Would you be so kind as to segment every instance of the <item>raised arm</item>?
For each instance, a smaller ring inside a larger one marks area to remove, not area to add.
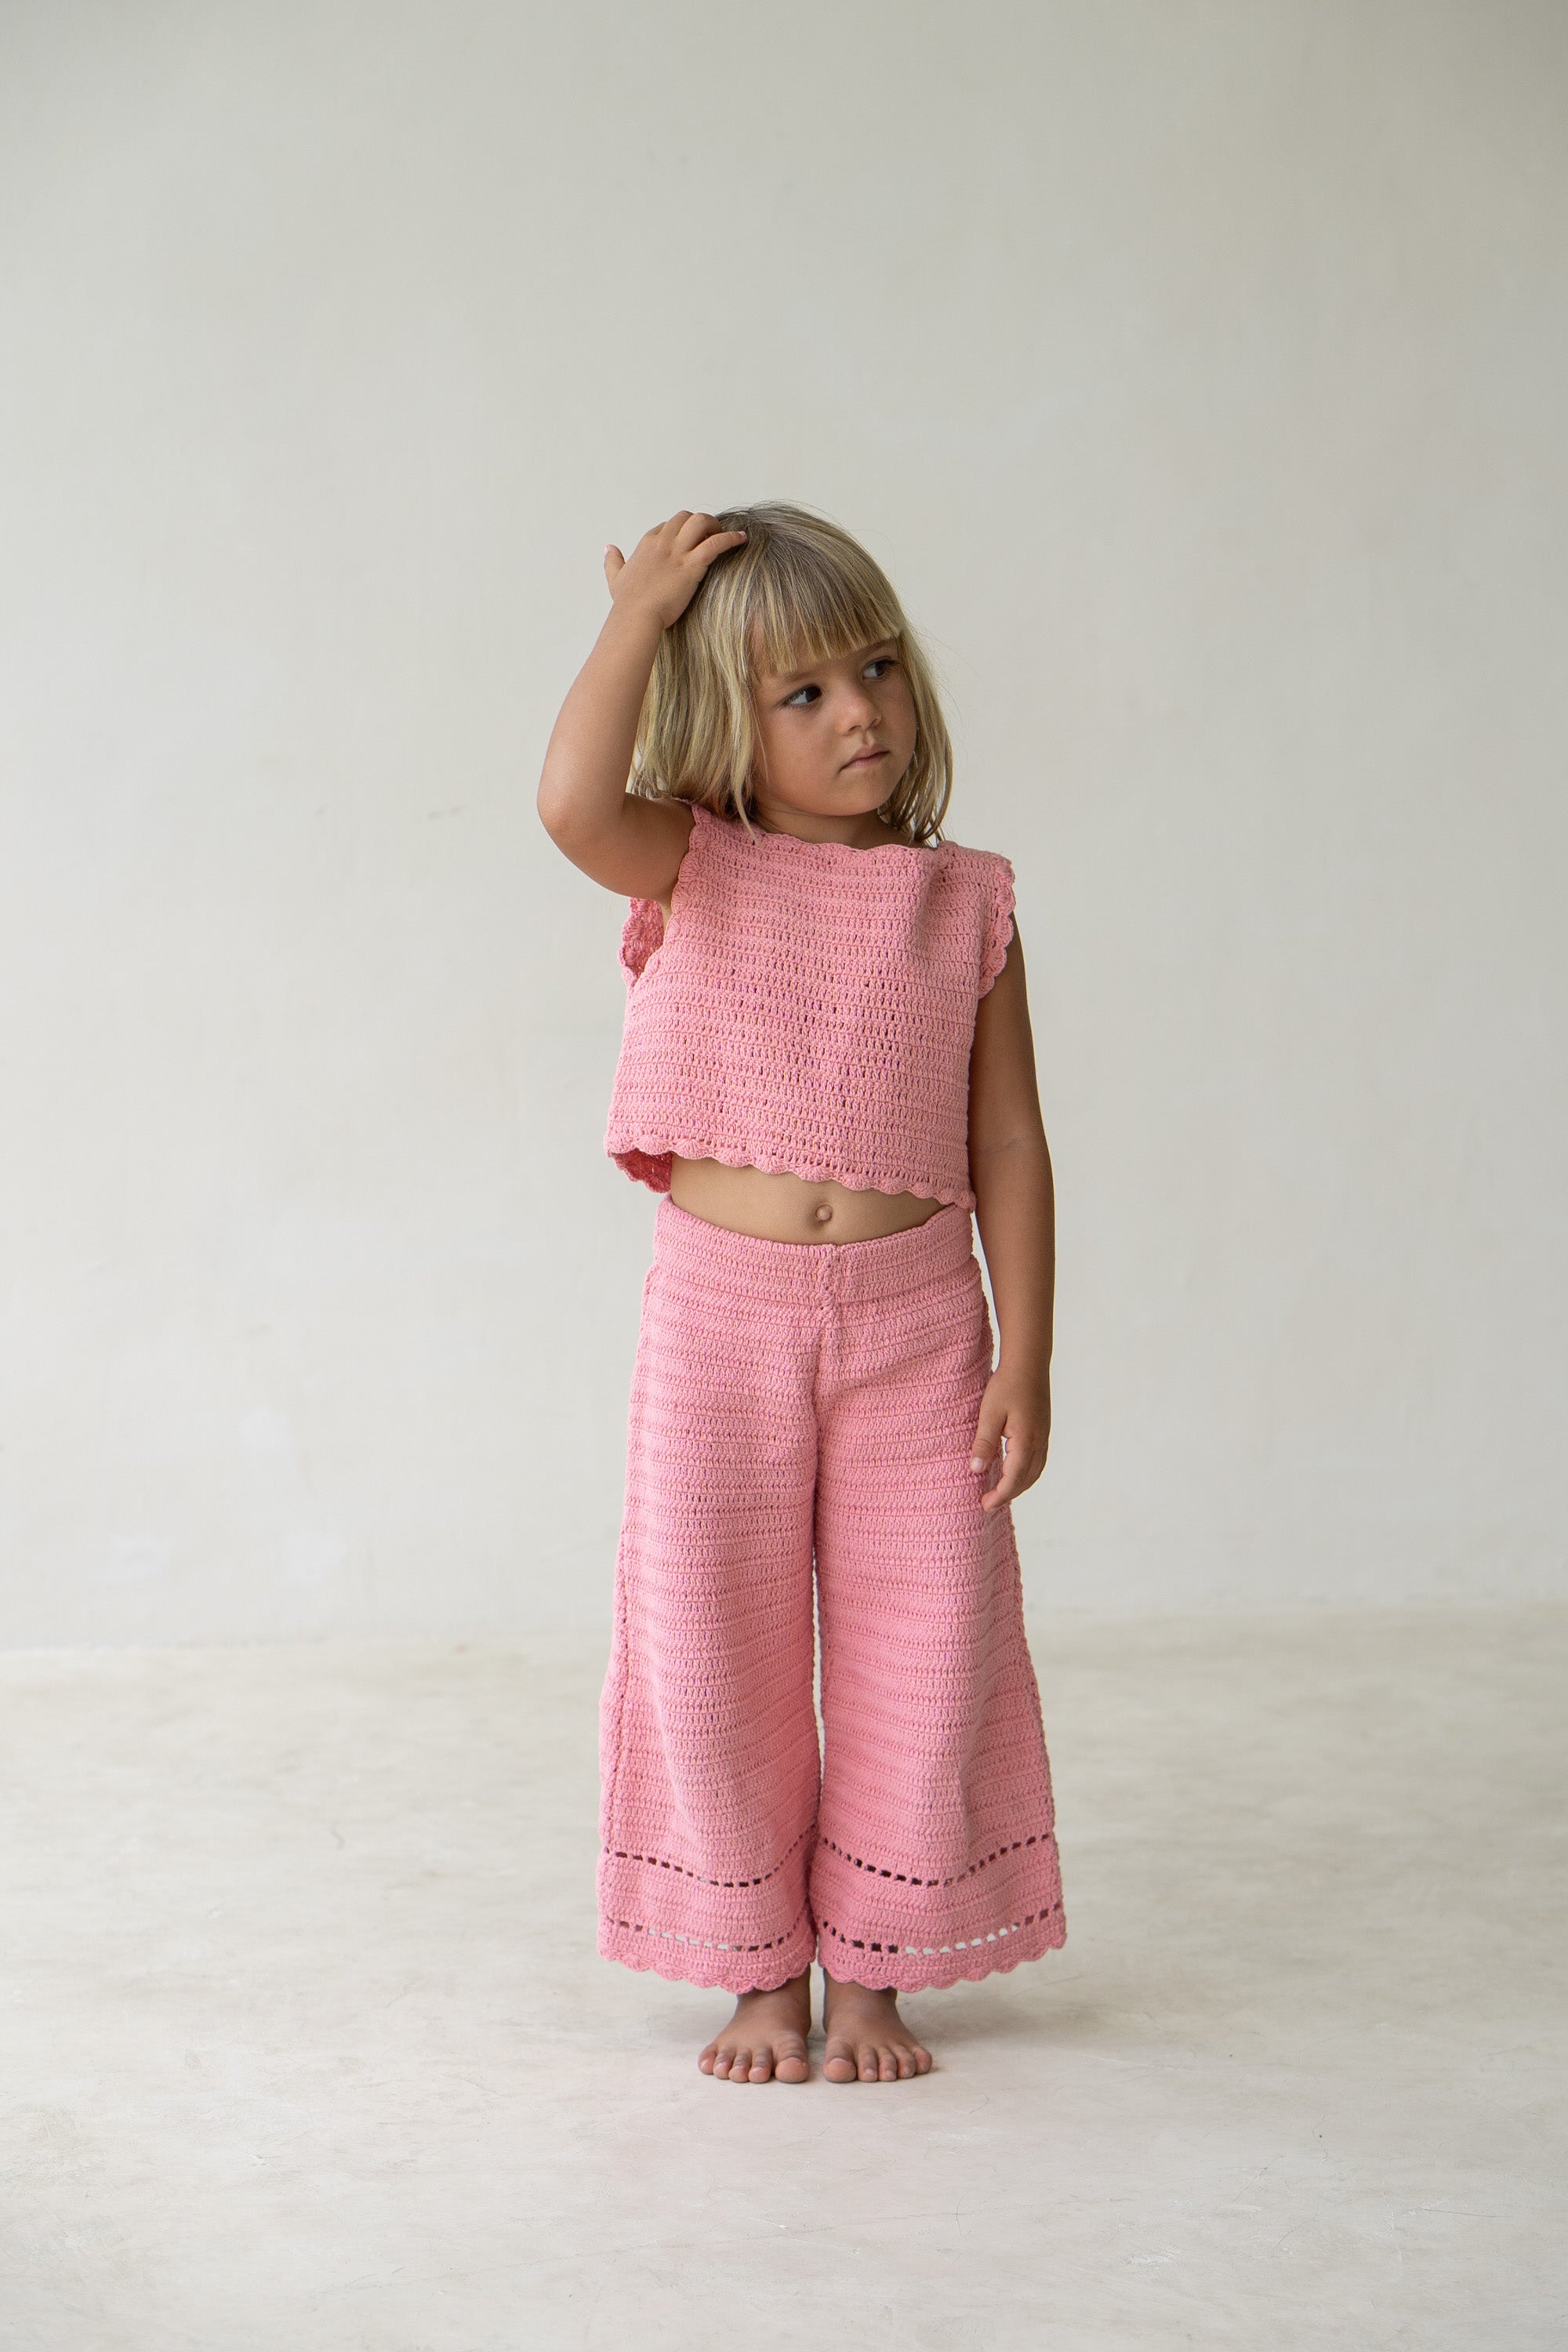
[[[682,511],[644,535],[627,560],[613,546],[605,550],[605,570],[613,607],[558,716],[547,751],[536,800],[541,820],[562,852],[591,877],[619,895],[654,898],[668,896],[689,842],[691,819],[684,807],[628,793],[626,785],[641,709],[662,631],[680,616],[713,562],[742,542],[744,531],[721,531],[712,515]]]

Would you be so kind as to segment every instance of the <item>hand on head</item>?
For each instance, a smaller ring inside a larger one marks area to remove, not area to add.
[[[682,510],[643,535],[627,559],[613,543],[605,550],[605,572],[616,609],[643,609],[657,616],[661,626],[668,627],[684,612],[713,562],[745,541],[745,530],[721,530],[712,514]]]

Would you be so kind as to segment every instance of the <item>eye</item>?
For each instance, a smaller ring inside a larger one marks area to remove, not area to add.
[[[876,656],[867,664],[863,675],[869,677],[875,676],[879,677],[897,666],[896,656],[890,655]]]
[[[808,684],[799,688],[784,698],[783,707],[808,707],[809,698],[820,698],[820,688],[815,685]]]

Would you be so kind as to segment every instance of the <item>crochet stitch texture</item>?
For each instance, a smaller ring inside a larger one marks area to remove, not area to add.
[[[981,1507],[1001,1467],[969,1469],[979,1404],[994,1365],[994,1335],[973,1244],[968,1158],[969,1066],[978,1003],[1004,965],[1012,931],[1014,869],[1004,856],[952,844],[863,849],[746,830],[697,804],[667,928],[658,901],[633,900],[620,946],[629,993],[605,1147],[630,1176],[660,1194],[633,1376],[612,1652],[600,1706],[599,1951],[629,1966],[737,1992],[783,1984],[817,1958],[836,1977],[897,1990],[952,1985],[1041,1957],[1066,1940],[1053,1796],[1010,1509]],[[775,1243],[706,1223],[669,1199],[672,1152],[938,1202],[921,1224],[848,1244]],[[819,1631],[821,1738],[812,1685]]]
[[[1005,856],[950,843],[860,848],[746,829],[693,803],[691,835],[673,888],[668,932],[658,902],[634,898],[624,926],[620,958],[629,991],[605,1148],[632,1179],[668,1193],[672,1153],[973,1208],[968,1161],[968,1076],[977,1004],[1004,966],[1013,927],[1015,870]]]

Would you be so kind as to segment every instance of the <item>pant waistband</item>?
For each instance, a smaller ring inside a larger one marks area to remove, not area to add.
[[[888,1234],[849,1243],[793,1244],[737,1233],[694,1215],[661,1194],[655,1220],[653,1263],[694,1286],[726,1295],[797,1300],[867,1301],[895,1297],[955,1273],[974,1257],[972,1213],[957,1204],[943,1204],[921,1224]]]

